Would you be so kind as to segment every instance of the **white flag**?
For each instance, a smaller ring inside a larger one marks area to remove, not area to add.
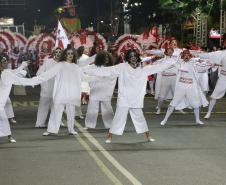
[[[61,49],[66,49],[68,44],[70,44],[69,40],[66,34],[64,29],[61,24],[59,20],[58,23],[58,25],[56,39],[55,48],[58,47],[63,48]]]

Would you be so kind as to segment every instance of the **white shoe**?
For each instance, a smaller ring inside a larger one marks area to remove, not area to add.
[[[207,113],[204,118],[207,119],[209,119],[211,115],[211,113]]]
[[[16,143],[16,140],[12,137],[10,137],[9,140],[10,143]]]
[[[18,122],[13,118],[11,118],[9,119],[10,123],[16,124]]]
[[[164,126],[166,123],[166,121],[164,120],[162,121],[161,121],[160,125]]]
[[[157,109],[156,113],[155,114],[159,115],[161,113],[161,109]]]
[[[203,124],[205,123],[200,120],[199,120],[195,122],[198,124],[203,125],[205,125]]]
[[[153,138],[149,137],[148,140],[150,142],[154,142],[156,140]]]
[[[78,132],[74,131],[73,131],[68,134],[70,135],[78,135]]]
[[[88,127],[85,127],[82,129],[87,130],[88,130]]]
[[[46,136],[48,136],[52,134],[49,132],[45,132],[41,135]]]
[[[109,143],[108,144],[112,142],[112,139],[108,138],[106,141],[105,139],[105,143]]]

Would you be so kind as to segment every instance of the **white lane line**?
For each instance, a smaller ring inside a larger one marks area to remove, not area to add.
[[[75,124],[82,133],[96,148],[105,156],[108,161],[112,163],[113,167],[114,166],[134,185],[142,185],[142,183],[138,180],[126,169],[111,155],[107,152],[95,138],[89,133],[84,131],[81,125],[76,121],[75,120]]]
[[[123,185],[119,180],[106,166],[101,160],[92,150],[88,144],[78,135],[76,135],[75,138],[77,138],[80,143],[86,150],[89,154],[94,160],[105,175],[112,181],[114,185]]]
[[[146,111],[148,112],[144,112],[144,114],[162,115],[163,113],[163,115],[167,113],[165,112],[161,112],[160,114],[156,114],[156,112],[152,112]],[[187,112],[183,113],[179,112],[175,111],[177,112],[173,112],[173,114],[178,114],[183,115],[190,114],[194,114],[194,112]],[[212,112],[211,115],[218,114],[226,114],[226,112]],[[205,114],[208,112],[200,112],[200,114]],[[100,113],[98,113],[98,115],[103,115]]]
[[[175,111],[177,112],[173,112],[173,114],[178,114],[182,115],[189,114],[194,114],[194,112],[187,112],[183,113],[179,112]],[[216,114],[226,114],[226,112],[212,112],[211,115]],[[156,114],[156,112],[150,112],[146,111],[148,112],[144,112],[144,114]],[[205,114],[208,112],[200,112],[200,114]],[[166,114],[166,112],[162,112],[159,114]]]

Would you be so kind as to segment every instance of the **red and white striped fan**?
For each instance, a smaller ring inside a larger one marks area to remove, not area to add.
[[[124,40],[124,42],[122,42],[119,46],[117,50],[117,54],[118,56],[122,56],[122,55],[124,56],[127,50],[131,49],[135,49],[139,51],[140,54],[142,54],[142,49],[140,45],[138,43],[131,39],[126,39],[128,40]]]
[[[55,45],[55,39],[54,35],[47,33],[43,33],[45,34],[41,34],[37,40],[36,49],[39,53],[40,52],[44,49],[47,49],[48,51],[48,53],[52,53],[52,51]]]
[[[11,48],[11,44],[7,37],[3,34],[0,33],[0,48],[1,48],[6,52],[10,52]]]
[[[13,32],[12,32],[8,30],[5,30],[0,32],[5,35],[8,39],[12,46],[15,46],[16,44],[16,37]]]
[[[36,47],[37,41],[39,37],[39,36],[34,35],[29,37],[25,46],[25,51],[29,52],[27,51],[31,50],[36,50]]]
[[[19,33],[15,32],[14,35],[15,33],[17,43],[19,47],[20,48],[24,48],[28,40],[25,36]]]

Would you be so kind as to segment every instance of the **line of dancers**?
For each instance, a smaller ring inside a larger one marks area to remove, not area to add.
[[[105,143],[112,143],[112,135],[122,135],[124,131],[127,120],[128,112],[132,119],[135,129],[138,134],[143,133],[148,141],[154,141],[149,131],[146,120],[142,111],[148,76],[157,73],[156,88],[156,99],[158,99],[157,114],[161,111],[162,101],[169,99],[173,99],[170,103],[164,119],[159,123],[163,126],[167,123],[168,119],[175,109],[182,110],[185,108],[194,108],[195,122],[201,125],[205,124],[200,119],[200,107],[205,107],[209,105],[205,95],[207,90],[206,86],[200,82],[203,74],[207,72],[209,68],[220,67],[219,77],[214,91],[211,96],[208,112],[205,118],[210,118],[211,112],[217,100],[223,97],[226,91],[226,51],[220,51],[208,53],[195,53],[196,57],[193,56],[189,50],[181,50],[175,49],[171,46],[165,48],[164,52],[154,51],[155,55],[161,54],[164,57],[156,60],[156,56],[146,57],[141,57],[139,52],[135,49],[129,49],[126,53],[123,63],[114,65],[111,54],[106,51],[101,51],[91,57],[86,57],[78,62],[77,54],[75,50],[69,45],[64,51],[60,48],[56,48],[53,53],[53,57],[46,57],[43,64],[39,69],[36,76],[30,79],[24,78],[25,74],[24,68],[28,65],[25,61],[17,70],[7,69],[7,59],[1,56],[0,61],[0,137],[8,136],[10,142],[17,142],[12,136],[6,106],[9,101],[9,96],[12,85],[35,86],[41,84],[40,98],[37,116],[36,127],[48,127],[43,136],[53,135],[58,133],[62,120],[63,113],[66,112],[67,120],[68,133],[72,135],[78,134],[74,126],[74,119],[76,115],[81,115],[81,104],[82,82],[89,83],[90,91],[90,98],[87,109],[84,129],[96,128],[98,112],[100,107],[105,128],[109,130]],[[113,111],[111,101],[115,86],[118,79],[118,96],[115,114]],[[49,119],[47,119],[49,111],[50,113]]]

